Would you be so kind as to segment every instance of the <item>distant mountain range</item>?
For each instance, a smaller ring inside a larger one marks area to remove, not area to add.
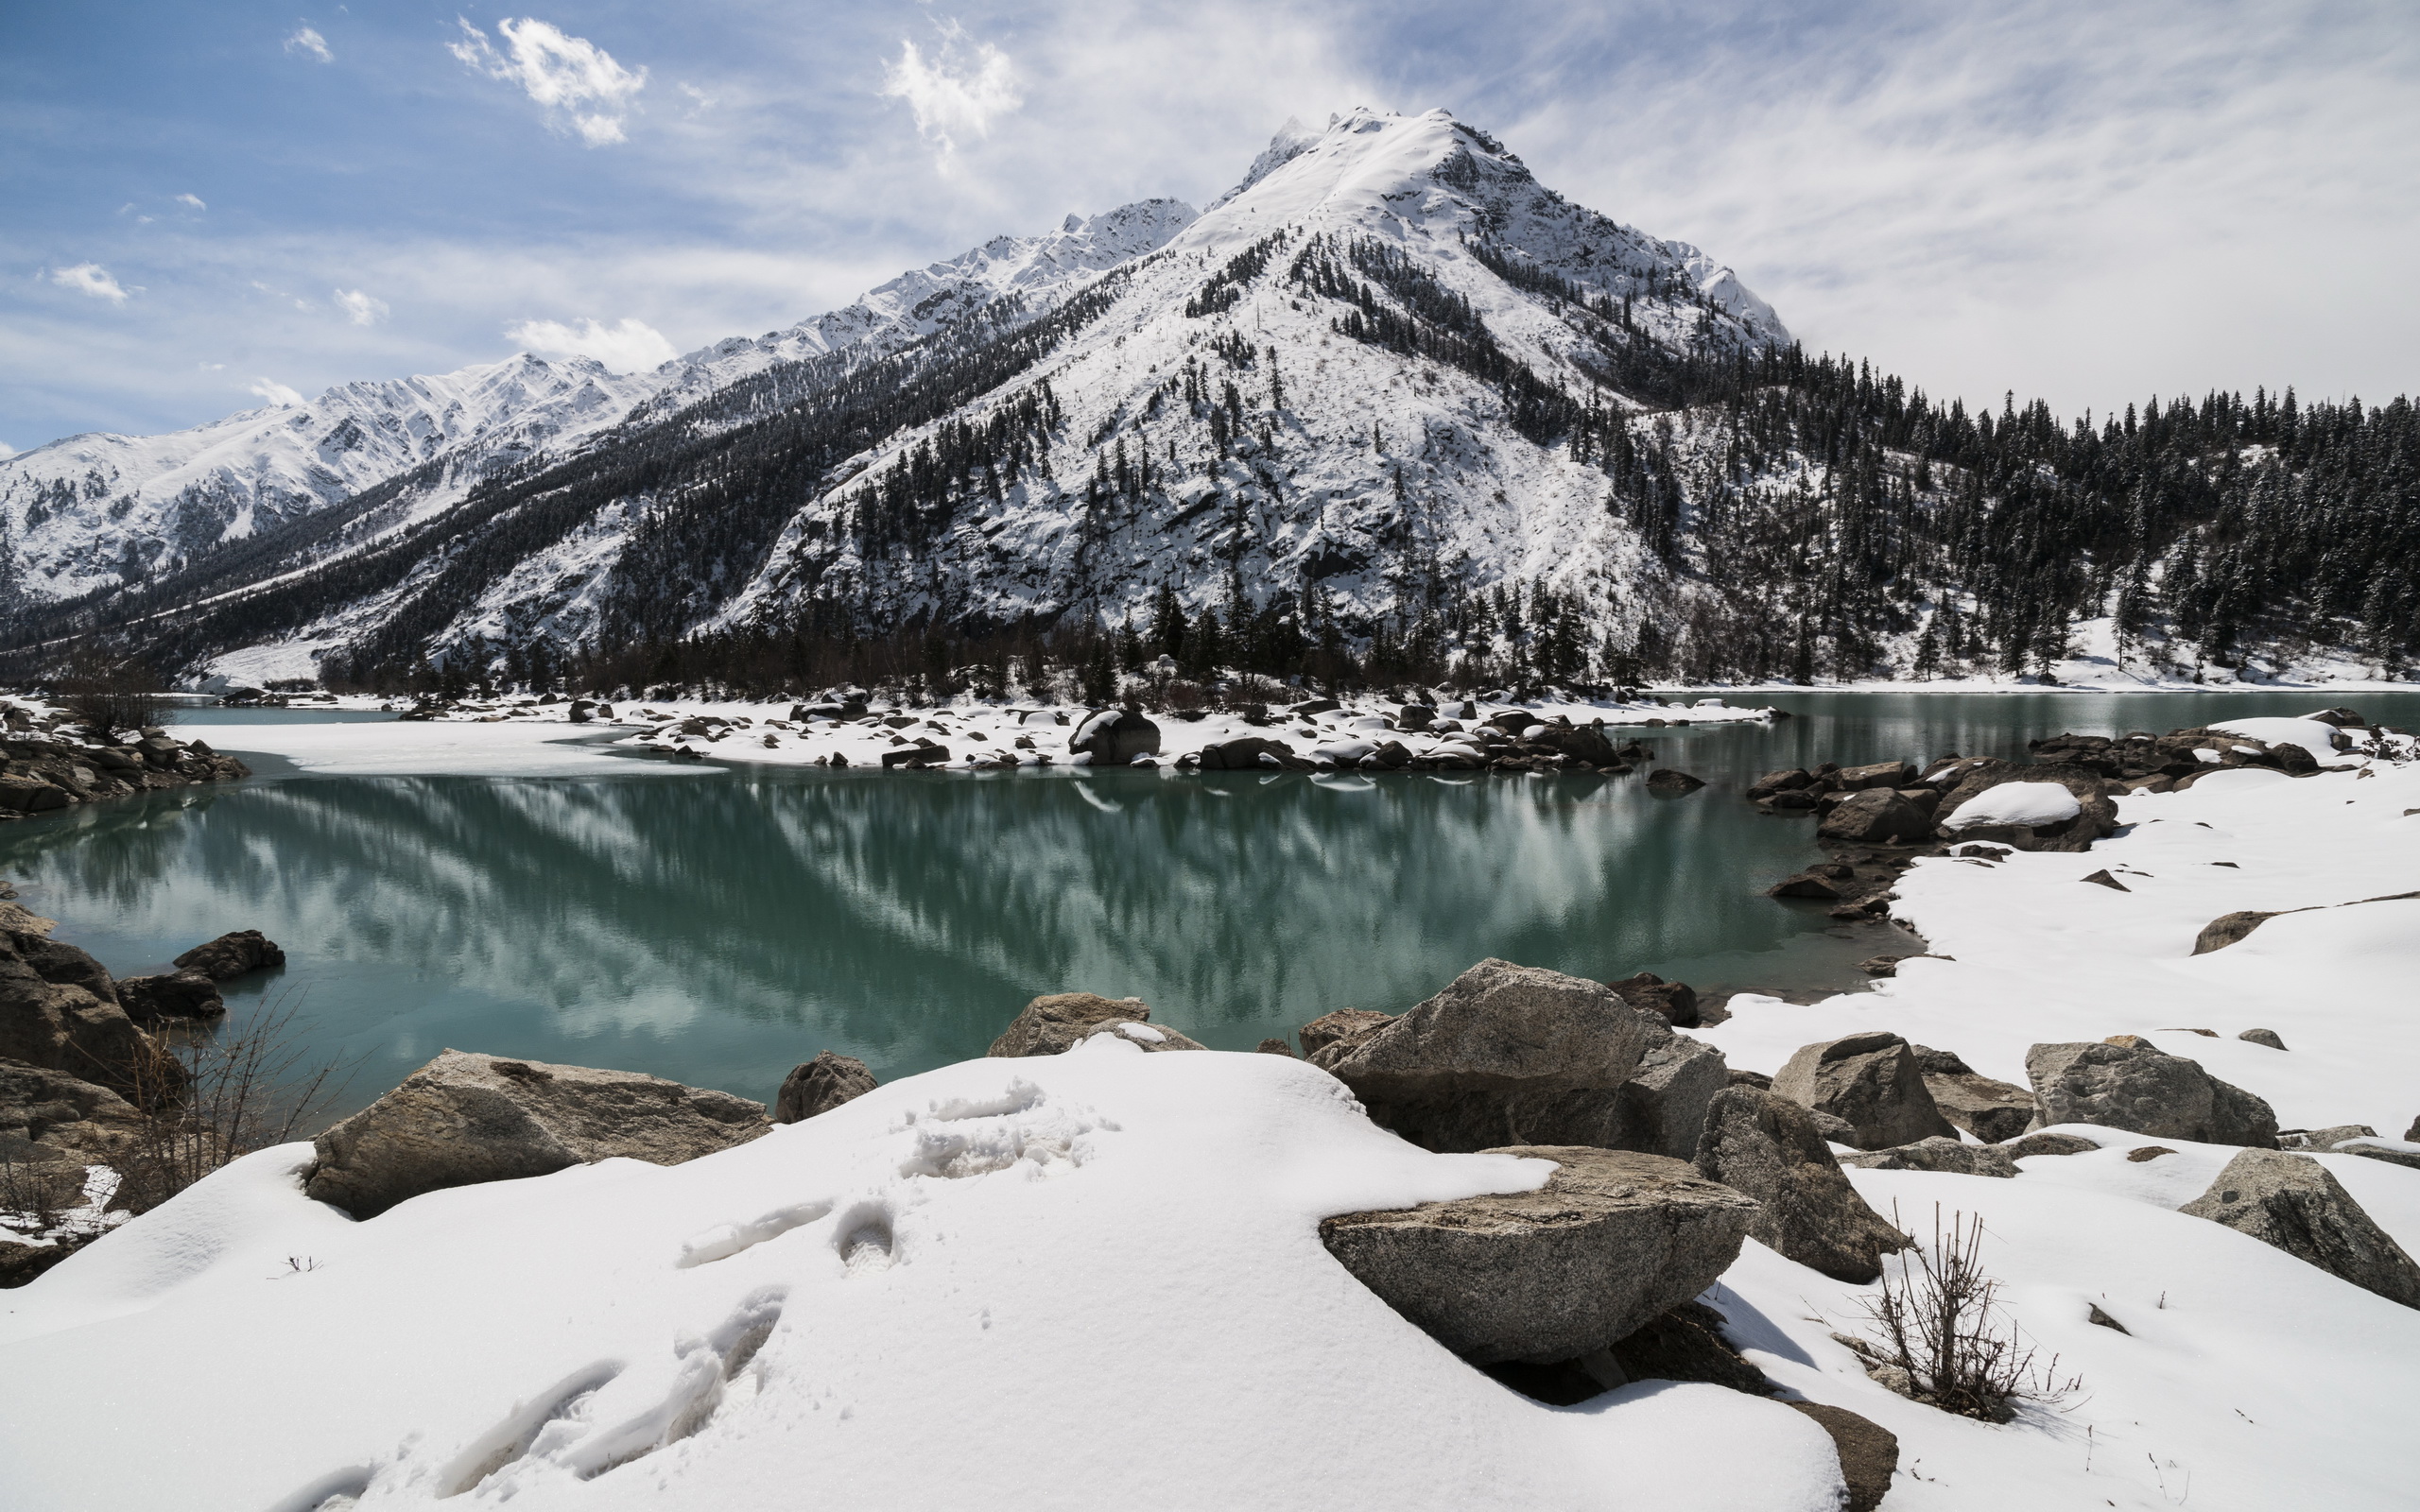
[[[1806,358],[1772,309],[1711,257],[1565,201],[1494,138],[1438,111],[1411,117],[1358,111],[1314,131],[1291,123],[1207,211],[1150,199],[1034,237],[1002,237],[789,330],[724,341],[639,375],[527,355],[439,377],[357,384],[165,437],[74,436],[0,462],[0,605],[26,666],[84,637],[122,644],[191,675],[340,678],[687,638],[1024,629],[1287,617],[1295,634],[1501,662],[1508,677],[1774,678],[2040,671],[2081,650],[2136,664],[2393,674],[2419,650],[2420,446],[2409,406],[2302,408],[2289,396],[2213,396],[2082,429],[2035,407],[1972,416],[1858,364]]]

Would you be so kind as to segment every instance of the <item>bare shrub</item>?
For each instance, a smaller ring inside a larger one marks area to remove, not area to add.
[[[1945,1233],[1936,1203],[1932,1238],[1886,1269],[1877,1294],[1863,1302],[1872,1336],[1865,1355],[1881,1369],[1905,1372],[1906,1394],[1952,1413],[1993,1422],[2006,1422],[2022,1402],[2059,1406],[2082,1387],[2080,1378],[2058,1378],[2056,1355],[2042,1363],[1996,1301],[1999,1283],[1983,1269],[1979,1256],[1982,1223],[1955,1211]],[[1893,1204],[1893,1225],[1905,1230]]]
[[[122,1181],[113,1204],[137,1212],[147,1211],[233,1160],[316,1131],[315,1125],[343,1091],[342,1066],[334,1061],[309,1059],[299,1032],[299,1002],[280,997],[235,1033],[185,1032],[177,1037],[158,1062],[136,1068],[136,1105],[150,1112],[136,1144],[121,1160]]]
[[[79,650],[55,686],[60,703],[78,723],[103,738],[159,725],[165,714],[161,679],[151,667],[138,659],[113,656],[95,649]]]
[[[1161,692],[1163,706],[1171,712],[1182,713],[1203,709],[1206,699],[1206,692],[1200,683],[1183,679],[1171,679],[1167,682]]]

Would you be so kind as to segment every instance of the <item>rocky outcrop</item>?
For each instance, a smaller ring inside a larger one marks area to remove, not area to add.
[[[159,728],[145,729],[130,745],[92,738],[74,730],[62,716],[51,715],[43,729],[28,720],[0,735],[0,821],[26,817],[107,799],[204,782],[233,781],[251,775],[240,761],[216,753],[204,742],[179,743]]]
[[[1936,811],[1943,825],[1934,832],[1944,838],[1991,842],[2028,851],[2080,851],[2088,850],[2094,840],[2116,833],[2117,812],[2109,797],[2110,781],[2085,767],[2058,765],[2021,765],[1990,758],[1976,758],[1958,763],[1925,777],[1926,783],[1943,792]],[[1983,792],[2006,782],[2056,783],[2066,788],[2078,806],[2072,816],[2039,824],[1966,823],[1950,829],[1962,808]]]
[[[1697,1027],[1701,1022],[1697,993],[1685,983],[1668,982],[1651,973],[1641,971],[1631,977],[1607,983],[1608,988],[1635,1007],[1654,1013],[1673,1028]]]
[[[1821,839],[1844,844],[1916,845],[1929,838],[1933,828],[1929,816],[1893,788],[1876,787],[1851,793],[1824,814],[1817,831]]]
[[[147,1027],[164,1019],[203,1019],[223,1016],[227,1009],[216,981],[198,971],[182,971],[173,973],[120,979],[115,984],[120,1005],[133,1022]]]
[[[827,1050],[820,1052],[812,1060],[795,1067],[783,1080],[772,1108],[772,1121],[777,1124],[797,1123],[822,1113],[874,1090],[877,1081],[862,1060]]]
[[[693,1088],[639,1074],[522,1061],[447,1049],[370,1107],[332,1126],[316,1140],[317,1161],[305,1180],[306,1194],[365,1220],[427,1192],[483,1182],[540,1176],[579,1164],[620,1156],[670,1166],[755,1139],[772,1126],[763,1106],[725,1092]]]
[[[2027,1068],[2037,1104],[2035,1127],[2085,1123],[2155,1137],[2266,1148],[2275,1147],[2277,1127],[2273,1108],[2262,1099],[2208,1074],[2196,1061],[2168,1054],[2144,1041],[2034,1044],[2027,1054]]]
[[[1832,1438],[1848,1494],[1841,1512],[1875,1512],[1887,1495],[1899,1460],[1896,1436],[1867,1418],[1844,1409],[1813,1402],[1792,1401],[1784,1404],[1812,1418]]]
[[[2258,1240],[2392,1301],[2420,1310],[2420,1266],[2370,1217],[2325,1167],[2308,1157],[2273,1150],[2247,1149],[2233,1158],[2204,1195],[2178,1211],[2187,1215],[2206,1218]]]
[[[1374,1121],[1428,1149],[1450,1152],[1484,1149],[1519,1140],[1611,1147],[1621,1142],[1626,1117],[1620,1090],[1668,1030],[1656,1016],[1642,1013],[1600,983],[1490,958],[1471,968],[1436,995],[1374,1031],[1327,1067],[1359,1097]]]
[[[1705,1042],[1651,1024],[1648,1046],[1635,1072],[1616,1088],[1611,1135],[1602,1142],[1613,1147],[1655,1154],[1685,1160],[1694,1158],[1712,1099],[1730,1085],[1728,1069],[1721,1052]]]
[[[1734,1262],[1757,1208],[1747,1196],[1702,1178],[1683,1162],[1630,1152],[1569,1146],[1514,1146],[1493,1152],[1553,1161],[1557,1168],[1542,1190],[1428,1203],[1410,1209],[1346,1213],[1322,1220],[1319,1234],[1332,1255],[1383,1300],[1454,1352],[1475,1362],[1562,1362],[1604,1349],[1703,1291]]]
[[[1881,1256],[1906,1247],[1908,1240],[1864,1203],[1841,1171],[1809,1112],[1793,1103],[1746,1086],[1725,1089],[1711,1100],[1694,1164],[1701,1175],[1754,1199],[1759,1205],[1750,1235],[1787,1258],[1841,1280],[1862,1284],[1881,1275]]]
[[[1952,1125],[1989,1144],[2018,1137],[2031,1125],[2035,1110],[2034,1098],[2027,1089],[1980,1075],[1953,1054],[1913,1046],[1923,1082],[1939,1111]]]
[[[1935,1136],[1908,1145],[1841,1157],[1841,1164],[1863,1169],[1932,1172],[1992,1177],[2013,1177],[2017,1175],[2014,1159],[2005,1148],[1985,1144],[1967,1144],[1952,1137]]]
[[[1392,1021],[1394,1016],[1374,1011],[1349,1007],[1333,1011],[1301,1026],[1298,1032],[1304,1057],[1325,1067],[1330,1061],[1321,1058],[1332,1051],[1337,1057],[1350,1050]]]
[[[229,981],[257,970],[285,966],[286,957],[283,950],[256,929],[227,933],[176,956],[173,963],[181,971],[197,972],[217,982]]]
[[[1862,1150],[1885,1149],[1938,1135],[1952,1135],[1954,1130],[1936,1107],[1923,1080],[1913,1050],[1903,1038],[1888,1031],[1875,1031],[1800,1048],[1774,1078],[1773,1093],[1842,1121],[1855,1132],[1850,1142]]]
[[[1031,1000],[986,1052],[990,1057],[1011,1057],[1064,1053],[1098,1027],[1121,1022],[1149,1022],[1151,1009],[1139,999],[1110,1000],[1094,994],[1081,992],[1044,995]]]
[[[88,1164],[117,1164],[144,1137],[147,1122],[132,1105],[109,1089],[60,1071],[11,1060],[0,1060],[0,1161],[7,1162],[20,1195],[36,1194],[54,1208],[69,1208],[80,1201]]]
[[[88,953],[46,937],[54,925],[13,903],[0,902],[0,1057],[66,1074],[103,1086],[130,1098],[164,1096],[182,1082],[174,1063],[130,1019],[120,1005],[111,974]]]

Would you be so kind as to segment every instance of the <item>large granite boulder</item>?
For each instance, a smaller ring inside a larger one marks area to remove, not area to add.
[[[199,971],[182,971],[171,973],[119,979],[115,985],[120,1005],[130,1020],[146,1027],[164,1019],[199,1019],[221,1017],[227,1010],[216,982]]]
[[[1304,1057],[1324,1067],[1390,1022],[1395,1016],[1371,1010],[1349,1007],[1334,1010],[1301,1026],[1298,1032]]]
[[[1722,1091],[1711,1101],[1694,1162],[1700,1175],[1755,1199],[1759,1205],[1750,1235],[1789,1259],[1840,1280],[1862,1284],[1881,1276],[1881,1256],[1908,1247],[1908,1239],[1871,1209],[1851,1185],[1807,1111],[1790,1101],[1742,1085]]]
[[[1754,1201],[1703,1178],[1685,1163],[1638,1153],[1569,1146],[1513,1146],[1492,1152],[1555,1161],[1557,1169],[1543,1189],[1423,1204],[1409,1209],[1345,1213],[1322,1220],[1319,1232],[1328,1250],[1372,1291],[1446,1347],[1475,1363],[1566,1361],[1607,1348],[1710,1286],[1734,1261],[1757,1210]]]
[[[1917,1171],[2010,1178],[2018,1175],[2014,1157],[2007,1150],[1992,1144],[1968,1144],[1951,1136],[1935,1136],[1907,1145],[1841,1157],[1841,1165],[1871,1170]]]
[[[1161,733],[1158,725],[1136,710],[1112,711],[1093,714],[1077,727],[1068,743],[1071,753],[1089,753],[1094,766],[1127,765],[1139,756],[1160,754]]]
[[[2032,1094],[2025,1088],[1979,1074],[1954,1055],[1913,1045],[1924,1085],[1942,1115],[1952,1125],[1987,1143],[1996,1143],[2020,1136],[2031,1126],[2036,1109]]]
[[[1936,811],[1941,837],[1992,842],[2029,851],[2083,851],[2096,840],[2117,832],[2117,809],[2108,796],[2110,781],[2089,767],[2062,764],[2019,765],[1992,758],[1978,758],[1959,763],[1925,778],[1927,784],[1944,791]],[[1979,820],[1985,809],[1968,811],[1962,823],[1960,810],[1990,789],[2007,782],[2053,783],[2066,788],[2075,806],[2062,817],[2044,816],[2034,823],[2006,823]]]
[[[1327,1068],[1356,1092],[1374,1121],[1432,1151],[1471,1151],[1522,1140],[1611,1147],[1621,1139],[1624,1119],[1619,1091],[1667,1028],[1657,1016],[1642,1013],[1602,984],[1491,958],[1475,965],[1431,998],[1376,1030]]]
[[[40,1068],[61,1071],[132,1098],[157,1098],[182,1085],[175,1064],[136,1026],[120,1005],[110,973],[88,953],[46,937],[54,925],[13,903],[0,902],[0,1057]]]
[[[196,971],[221,983],[255,971],[285,965],[285,954],[257,929],[227,933],[175,957],[173,963],[180,971]]]
[[[1933,826],[1928,816],[1895,790],[1886,787],[1873,787],[1849,794],[1831,808],[1818,824],[1819,838],[1841,844],[1910,845],[1928,839]]]
[[[772,1110],[773,1123],[782,1124],[796,1123],[820,1114],[874,1090],[877,1081],[862,1060],[827,1050],[820,1052],[811,1061],[797,1066],[786,1075],[778,1091]]]
[[[2211,1076],[2195,1061],[2165,1053],[2145,1041],[2123,1036],[2129,1042],[2081,1042],[2036,1044],[2028,1050],[2027,1068],[2038,1105],[2033,1128],[2083,1123],[2152,1136],[2261,1148],[2275,1148],[2277,1125],[2272,1107],[2254,1094]]]
[[[986,1052],[990,1057],[1012,1057],[1064,1053],[1098,1027],[1122,1022],[1149,1022],[1151,1009],[1138,998],[1112,1000],[1090,993],[1047,994],[1031,1000]]]
[[[1719,1048],[1651,1023],[1648,1047],[1636,1071],[1616,1089],[1611,1131],[1604,1143],[1614,1147],[1688,1160],[1695,1156],[1712,1099],[1730,1085],[1729,1069]]]
[[[2273,1150],[2247,1148],[2231,1160],[2206,1193],[2179,1211],[2209,1219],[2272,1246],[2392,1301],[2420,1310],[2420,1265],[2376,1224],[2325,1168],[2308,1157]]]
[[[446,1188],[541,1175],[618,1156],[669,1166],[753,1140],[772,1126],[762,1105],[725,1092],[698,1089],[639,1074],[528,1062],[447,1049],[370,1107],[335,1125],[316,1140],[317,1162],[305,1180],[306,1194],[367,1220],[413,1196]]]
[[[1881,1149],[1956,1132],[1938,1108],[1924,1083],[1912,1047],[1900,1036],[1887,1031],[1873,1031],[1800,1048],[1774,1078],[1773,1092],[1811,1109],[1842,1120],[1854,1132],[1852,1143],[1860,1149]]]

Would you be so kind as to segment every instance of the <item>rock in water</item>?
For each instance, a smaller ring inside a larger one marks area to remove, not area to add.
[[[877,1082],[868,1067],[860,1060],[824,1049],[810,1061],[795,1067],[784,1079],[773,1107],[772,1119],[777,1124],[796,1123],[820,1114],[874,1090]]]
[[[306,1194],[366,1220],[412,1196],[451,1187],[548,1174],[574,1165],[618,1156],[672,1165],[757,1138],[772,1126],[762,1106],[729,1093],[694,1088],[637,1074],[513,1060],[447,1049],[372,1106],[332,1126],[315,1141],[319,1160],[306,1178]]]
[[[1875,1512],[1887,1495],[1898,1462],[1898,1444],[1894,1435],[1858,1414],[1837,1407],[1804,1401],[1791,1401],[1785,1404],[1811,1418],[1832,1437],[1849,1494],[1842,1512]]]
[[[1692,793],[1705,785],[1703,781],[1686,772],[1676,769],[1657,769],[1651,772],[1646,783],[1648,790],[1656,796],[1675,797]]]
[[[2034,1127],[2085,1123],[2162,1138],[2265,1148],[2276,1145],[2276,1122],[2271,1107],[2259,1097],[2209,1075],[2196,1061],[2169,1055],[2139,1040],[2131,1044],[2083,1043],[2034,1044],[2027,1054],[2027,1068],[2038,1107]]]
[[[227,981],[257,970],[285,966],[286,957],[282,949],[256,929],[225,934],[174,958],[174,965],[182,971],[197,971],[216,981]]]
[[[1041,996],[1031,1000],[987,1052],[988,1057],[1002,1057],[1061,1054],[1101,1026],[1121,1022],[1149,1022],[1151,1009],[1139,999],[1110,1000],[1091,993],[1064,993]]]
[[[1849,844],[1916,844],[1929,837],[1932,828],[1930,817],[1891,788],[1870,788],[1850,794],[1831,809],[1819,823],[1818,833],[1821,839]]]
[[[1856,1132],[1852,1143],[1861,1149],[1884,1149],[1938,1135],[1955,1135],[1926,1088],[1914,1053],[1903,1038],[1888,1031],[1875,1031],[1800,1048],[1774,1079],[1773,1092],[1814,1110],[1841,1119]]]
[[[1841,1280],[1862,1284],[1881,1276],[1881,1255],[1906,1248],[1910,1241],[1867,1206],[1843,1174],[1807,1110],[1790,1101],[1744,1086],[1722,1091],[1711,1101],[1694,1164],[1701,1176],[1753,1197],[1759,1206],[1750,1235],[1789,1259]]]
[[[216,981],[199,971],[180,971],[175,973],[120,979],[116,984],[119,1002],[131,1021],[146,1026],[164,1018],[210,1018],[223,1015],[227,1009]]]
[[[1683,1162],[1630,1152],[1569,1146],[1514,1146],[1491,1152],[1550,1160],[1558,1167],[1543,1190],[1428,1203],[1412,1209],[1346,1213],[1322,1221],[1320,1234],[1330,1252],[1373,1292],[1451,1350],[1477,1363],[1564,1361],[1605,1349],[1699,1294],[1733,1263],[1757,1206],[1737,1193],[1702,1178]]]
[[[1374,1121],[1426,1148],[1445,1153],[1486,1149],[1520,1137],[1611,1147],[1622,1135],[1621,1088],[1666,1028],[1659,1018],[1640,1012],[1599,983],[1491,958],[1472,967],[1436,995],[1383,1026],[1326,1067],[1359,1097]]]
[[[2233,1159],[2204,1195],[2178,1211],[2186,1214],[2207,1218],[2269,1245],[2392,1301],[2420,1310],[2420,1265],[2377,1225],[2327,1170],[2308,1157],[2267,1149],[2246,1149]]]

